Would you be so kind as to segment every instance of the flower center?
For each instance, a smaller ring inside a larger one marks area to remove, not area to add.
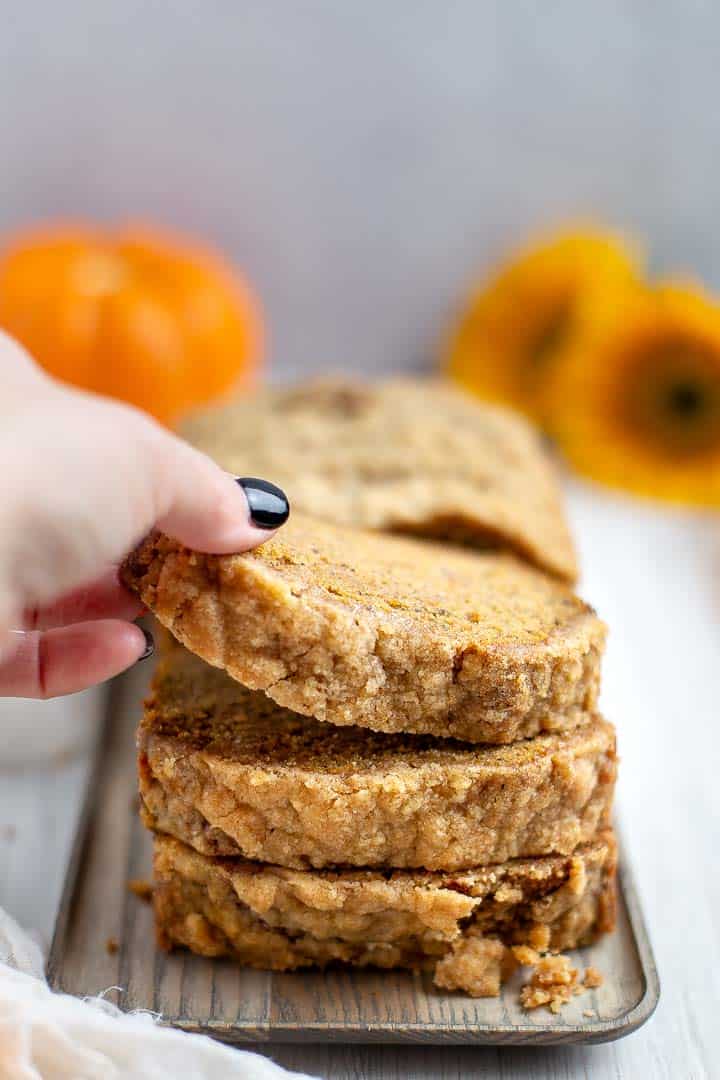
[[[667,397],[667,406],[673,414],[676,414],[678,418],[691,419],[701,413],[706,403],[706,399],[701,388],[689,382],[684,383],[680,382],[669,389]]]
[[[645,357],[628,383],[625,414],[626,422],[631,428],[639,429],[664,452],[680,458],[703,455],[711,450],[720,450],[720,358],[695,347],[678,347],[657,352]]]

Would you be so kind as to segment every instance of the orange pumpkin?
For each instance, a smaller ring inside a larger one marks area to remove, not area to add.
[[[217,257],[183,240],[143,228],[108,231],[72,225],[20,234],[0,255],[0,325],[19,340],[45,369],[58,378],[90,390],[128,400],[167,423],[191,407],[216,397],[240,381],[250,381],[261,356],[262,324],[258,305],[244,281]]]

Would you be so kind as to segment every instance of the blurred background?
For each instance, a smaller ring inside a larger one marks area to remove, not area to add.
[[[125,0],[120,4],[40,0],[22,5],[0,0],[0,189],[0,233],[46,218],[143,219],[190,232],[224,252],[244,270],[262,301],[269,330],[268,352],[274,377],[327,368],[375,370],[431,367],[440,337],[475,275],[532,231],[585,215],[638,234],[647,241],[655,267],[694,271],[712,285],[720,284],[716,255],[720,192],[714,170],[720,157],[720,131],[715,104],[720,17],[712,3],[665,0],[610,0],[603,4],[465,1],[340,4],[327,0],[215,0],[210,4],[165,0]]]

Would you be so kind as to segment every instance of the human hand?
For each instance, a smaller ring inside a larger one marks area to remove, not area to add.
[[[143,609],[117,581],[117,565],[154,525],[193,549],[215,553],[242,552],[263,543],[286,519],[290,508],[282,491],[262,481],[239,481],[220,470],[212,461],[132,407],[70,389],[47,377],[12,340],[0,334],[0,696],[51,697],[80,690],[115,675],[152,651],[144,631],[132,622]]]

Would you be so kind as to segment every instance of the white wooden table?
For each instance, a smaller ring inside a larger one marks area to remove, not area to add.
[[[264,1050],[282,1064],[336,1080],[420,1077],[455,1080],[473,1077],[609,1077],[677,1080],[720,1076],[717,1009],[720,1002],[720,875],[716,853],[720,815],[720,519],[664,510],[572,485],[569,502],[585,568],[583,591],[612,627],[603,690],[604,711],[618,724],[622,760],[619,805],[630,856],[634,864],[662,980],[662,1002],[648,1026],[621,1042],[588,1048],[474,1050],[445,1048],[281,1047]],[[72,760],[0,775],[0,903],[48,942],[88,762],[83,755]]]

